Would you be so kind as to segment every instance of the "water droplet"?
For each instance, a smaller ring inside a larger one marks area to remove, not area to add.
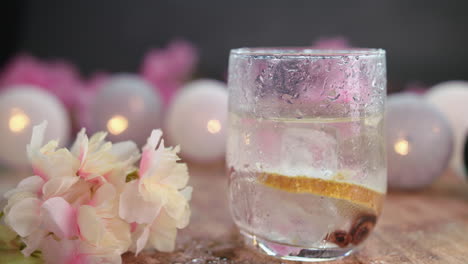
[[[332,69],[332,62],[330,61],[329,60],[325,68],[326,73],[327,72],[330,72]]]

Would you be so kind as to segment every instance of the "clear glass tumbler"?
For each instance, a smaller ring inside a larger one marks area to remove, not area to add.
[[[247,244],[266,254],[288,260],[317,261],[334,259],[348,255],[365,240],[374,227],[382,208],[383,199],[386,192],[386,164],[384,134],[384,108],[386,96],[386,70],[385,51],[380,49],[318,50],[303,48],[243,48],[231,50],[229,64],[229,124],[227,158],[229,177],[229,197],[232,216]]]

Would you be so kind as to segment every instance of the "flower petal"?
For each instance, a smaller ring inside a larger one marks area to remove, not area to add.
[[[44,261],[44,263],[51,264],[61,264],[80,263],[78,262],[71,262],[76,252],[76,244],[77,244],[76,240],[64,240],[58,241],[53,238],[53,236],[48,236],[42,241],[41,246],[42,258]]]
[[[188,202],[184,196],[178,191],[173,189],[167,192],[168,197],[167,202],[164,206],[165,212],[171,217],[176,220],[178,220],[184,215],[185,211],[188,206]]]
[[[10,210],[14,206],[19,202],[24,200],[27,198],[38,198],[37,194],[36,194],[29,192],[18,192],[11,194],[11,195],[8,200],[7,204],[4,208],[3,211],[5,215],[8,215]]]
[[[131,239],[130,226],[128,223],[117,217],[105,219],[106,225],[106,233],[100,245],[101,247],[110,249],[121,254],[125,253],[129,248],[132,242]]]
[[[172,252],[175,247],[175,243],[177,232],[174,219],[170,217],[162,210],[158,217],[154,222],[150,229],[150,235],[149,240],[151,245],[158,250],[164,252]]]
[[[22,237],[25,237],[29,235],[39,226],[40,222],[40,200],[36,198],[27,198],[20,201],[13,205],[6,216],[6,223],[17,233]]]
[[[63,177],[56,177],[52,178],[45,183],[42,189],[43,195],[45,199],[47,199],[56,196],[60,196],[62,195],[70,189],[79,179],[78,177],[74,176],[65,176]]]
[[[177,228],[180,229],[184,228],[189,224],[190,220],[191,212],[190,207],[188,203],[191,199],[192,192],[192,188],[193,187],[189,186],[180,191],[180,193],[187,201],[183,212],[181,216],[177,219],[176,224]]]
[[[102,239],[104,235],[105,228],[104,224],[101,220],[96,211],[92,206],[86,205],[82,205],[78,210],[78,220],[77,220],[81,236],[87,241],[96,246]]]
[[[148,227],[144,227],[140,235],[138,237],[136,241],[136,249],[135,254],[137,255],[146,247],[149,237],[150,232],[150,228]]]
[[[130,226],[129,224],[117,217],[107,217],[101,214],[97,208],[87,205],[79,207],[78,214],[78,223],[81,235],[84,240],[90,244],[101,249],[119,253],[122,254],[127,251],[131,243]]]
[[[155,152],[156,146],[160,143],[162,135],[162,131],[158,129],[152,131],[151,136],[147,139],[147,143],[143,148],[142,158],[141,159],[139,169],[140,167],[140,175],[144,175],[147,171],[151,166],[154,159]]]
[[[157,201],[149,202],[144,200],[139,191],[138,181],[133,181],[128,183],[127,183],[120,197],[119,210],[119,216],[123,219],[129,223],[135,222],[139,224],[147,223],[152,223],[158,214],[162,207],[162,203]]]
[[[88,203],[91,199],[92,193],[91,188],[92,190],[92,183],[87,182],[83,180],[78,180],[69,190],[65,192],[60,196],[63,198],[74,207],[77,208],[81,205],[84,204]]]
[[[60,238],[70,238],[78,234],[78,226],[76,220],[76,211],[66,200],[61,197],[53,197],[44,202],[41,208],[41,213],[43,217],[43,224],[46,229],[53,233]]]
[[[91,201],[90,200],[90,205],[97,207],[105,208],[111,210],[114,205],[117,194],[115,189],[113,185],[108,183],[105,183],[95,192]]]
[[[88,152],[88,138],[86,134],[86,129],[82,128],[78,134],[76,139],[71,148],[71,152],[80,162],[81,164],[86,158],[86,156]]]
[[[58,177],[70,176],[75,175],[79,168],[80,164],[79,160],[72,155],[67,149],[62,148],[52,153],[45,154],[47,157],[47,162],[41,167],[43,171],[47,173],[49,178]]]
[[[136,162],[139,158],[140,154],[137,145],[132,141],[123,141],[125,142],[120,142],[112,145],[111,153],[120,161],[125,161],[129,160],[133,161],[130,163]]]
[[[9,198],[14,194],[20,192],[29,192],[34,194],[38,194],[40,191],[44,183],[44,181],[41,177],[37,176],[31,176],[26,178],[21,181],[20,182],[15,189],[9,191],[4,194],[4,197],[8,199]]]
[[[47,121],[43,121],[42,123],[33,127],[32,135],[31,138],[30,142],[27,146],[27,151],[29,159],[32,160],[37,153],[41,147],[43,143],[45,134],[45,131],[47,127],[48,123]]]
[[[188,186],[186,187],[180,191],[181,195],[183,195],[187,201],[190,201],[192,197],[193,188],[190,186]]]
[[[113,185],[119,193],[121,193],[125,187],[127,175],[132,172],[136,170],[136,168],[130,165],[122,164],[117,164],[106,176],[106,178],[107,182]]]
[[[24,244],[25,242],[26,247],[21,251],[24,255],[28,257],[29,256],[35,251],[39,248],[43,240],[47,235],[48,233],[49,232],[43,229],[38,229],[32,233],[27,237],[23,239]]]
[[[189,179],[188,169],[186,164],[184,163],[178,163],[174,162],[172,169],[167,175],[167,176],[162,178],[161,180],[161,184],[169,185],[177,189],[181,189],[185,187],[186,186]]]

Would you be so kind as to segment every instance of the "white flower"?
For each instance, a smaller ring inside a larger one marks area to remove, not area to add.
[[[186,164],[177,162],[181,159],[177,155],[179,148],[164,148],[164,142],[161,138],[162,134],[161,130],[154,130],[143,149],[142,157],[139,169],[139,179],[127,183],[120,197],[120,206],[119,211],[120,217],[130,223],[135,223],[140,224],[135,250],[137,254],[148,245],[147,244],[161,251],[171,251],[174,249],[176,233],[177,229],[183,228],[188,224],[190,216],[190,210],[188,202],[191,196],[192,187],[186,187],[189,177]]]
[[[71,152],[76,159],[79,160],[79,167],[77,171],[77,175],[89,181],[93,181],[103,182],[107,181],[110,176],[115,175],[115,171],[127,171],[131,169],[132,164],[138,160],[140,156],[139,152],[135,143],[130,141],[121,142],[113,145],[109,142],[105,141],[106,133],[104,132],[95,133],[89,140],[83,128],[79,133],[76,140],[71,149]]]
[[[122,254],[127,251],[131,243],[130,226],[128,223],[119,218],[117,208],[118,196],[114,187],[110,184],[104,184],[98,189],[89,203],[81,206],[78,210],[78,224],[80,233],[84,240],[95,247],[104,248],[108,250],[112,250],[118,254]]]

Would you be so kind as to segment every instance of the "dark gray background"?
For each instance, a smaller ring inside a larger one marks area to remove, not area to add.
[[[468,79],[468,14],[468,2],[464,1],[405,0],[369,1],[312,1],[278,0],[262,1],[248,0],[236,1],[208,0],[204,1],[109,0],[33,0],[11,2],[2,8],[2,30],[6,40],[2,45],[1,63],[17,51],[24,51],[43,58],[64,58],[74,62],[85,75],[97,70],[120,71],[137,71],[144,52],[153,47],[161,47],[174,38],[184,38],[194,43],[200,49],[201,59],[197,72],[198,76],[222,79],[226,71],[229,48],[248,46],[307,45],[319,37],[340,35],[348,37],[353,45],[364,47],[379,47],[387,50],[388,73],[389,83],[393,90],[398,89],[410,81],[417,80],[430,85],[441,81],[453,79]]]

